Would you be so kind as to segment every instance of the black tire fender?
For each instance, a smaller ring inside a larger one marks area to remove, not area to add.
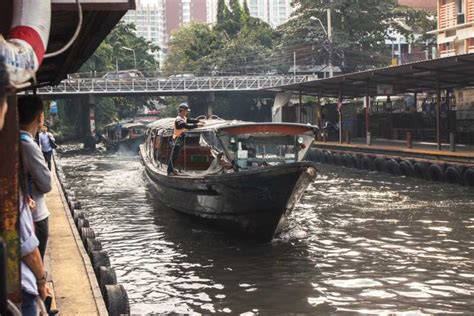
[[[77,223],[77,227],[80,232],[83,227],[90,227],[89,220],[86,218],[79,218]]]
[[[343,165],[342,158],[341,154],[336,152],[333,155],[333,161],[334,165],[338,166],[342,166]]]
[[[113,285],[117,284],[117,279],[115,271],[112,267],[100,266],[99,265],[98,272],[98,276],[97,276],[102,293],[105,294],[105,285]]]
[[[361,169],[361,164],[359,158],[355,155],[350,155],[350,159],[351,167],[355,169]]]
[[[88,238],[96,238],[95,233],[93,229],[89,227],[83,227],[80,232],[81,238],[81,239],[85,244],[85,242],[87,239]]]
[[[464,181],[462,172],[458,167],[454,166],[448,166],[445,170],[444,174],[444,178],[446,182],[453,184],[459,184],[463,185]]]
[[[350,168],[351,166],[351,160],[349,155],[347,154],[342,154],[341,157],[342,165],[347,168]]]
[[[386,171],[390,174],[395,175],[399,175],[401,174],[398,162],[394,159],[390,159],[386,161],[385,165]]]
[[[408,177],[414,177],[414,165],[408,160],[404,160],[399,163],[399,167],[401,175]]]
[[[90,253],[92,251],[98,251],[103,250],[102,244],[100,240],[93,238],[86,238],[85,241],[85,247],[89,255],[90,256],[89,252]]]
[[[428,169],[428,172],[430,180],[439,182],[443,182],[444,180],[444,169],[441,165],[437,164],[431,164]]]
[[[374,170],[380,172],[384,172],[386,171],[385,160],[386,159],[382,158],[378,157],[379,158],[375,158],[374,163]]]
[[[474,187],[474,168],[469,168],[464,171],[463,176],[464,183],[469,186]]]
[[[100,250],[98,251],[90,251],[89,254],[93,268],[96,273],[97,277],[98,275],[99,267],[102,266],[110,267],[110,260],[108,255],[107,252],[103,251],[104,250]]]
[[[363,156],[361,159],[361,168],[368,171],[373,171],[374,169],[373,159],[367,156]]]
[[[108,312],[110,316],[129,315],[130,313],[130,308],[127,293],[122,285],[105,285],[104,298],[105,304]]]
[[[416,178],[425,179],[425,180],[428,179],[428,164],[423,162],[416,162],[414,165],[414,175]]]
[[[84,219],[85,217],[85,215],[83,211],[79,210],[77,210],[73,209],[72,212],[73,218],[76,225],[77,227],[78,223],[79,218],[80,219]]]

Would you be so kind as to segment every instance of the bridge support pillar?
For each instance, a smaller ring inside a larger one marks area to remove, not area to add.
[[[96,141],[96,136],[95,113],[95,105],[96,101],[94,96],[93,95],[89,95],[87,102],[86,113],[87,113],[88,121],[88,125],[87,123],[88,128],[86,131],[84,141],[84,148],[92,150],[95,149]]]
[[[191,109],[192,110],[191,115],[194,117],[205,115],[206,117],[210,117],[213,113],[213,109],[215,102],[215,97],[214,92],[209,92],[209,93],[192,96],[189,97],[189,101]]]
[[[276,95],[272,110],[272,122],[282,122],[283,120],[283,116],[282,114],[283,110],[283,106],[287,105],[291,99],[294,93],[290,92],[281,92]]]

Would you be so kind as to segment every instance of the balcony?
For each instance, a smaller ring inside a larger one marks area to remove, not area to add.
[[[442,29],[454,26],[457,24],[456,8],[456,4],[453,2],[449,3],[448,3],[441,6],[439,12],[439,28]]]

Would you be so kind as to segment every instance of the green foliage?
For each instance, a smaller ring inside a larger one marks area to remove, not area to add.
[[[294,13],[292,19],[278,29],[283,35],[275,54],[286,64],[291,63],[295,51],[299,65],[327,64],[329,59],[329,51],[333,52],[333,64],[342,68],[344,72],[358,71],[376,66],[387,66],[390,56],[385,40],[388,36],[390,25],[409,37],[415,30],[423,32],[430,28],[432,24],[428,12],[398,7],[396,0],[360,0],[356,1],[342,0],[335,1],[295,0],[294,4],[297,8]],[[331,9],[333,35],[331,44],[325,32],[327,25],[327,9]],[[414,27],[407,29],[400,28],[402,22]],[[311,19],[311,15],[321,20],[322,26],[317,20]]]
[[[157,52],[159,47],[141,37],[136,36],[136,27],[132,24],[127,24],[120,22],[106,38],[101,44],[92,57],[83,64],[80,71],[83,72],[95,71],[99,72],[115,70],[118,63],[119,70],[135,68],[134,63],[133,51],[122,49],[125,47],[135,50],[137,64],[137,68],[146,70],[157,68],[157,63],[154,59],[152,53]]]
[[[278,33],[266,23],[250,16],[246,2],[241,6],[238,0],[229,1],[230,8],[226,6],[224,1],[220,0],[218,4],[217,21],[213,28],[203,24],[194,23],[180,29],[174,33],[169,45],[170,49],[165,63],[164,70],[169,73],[178,72],[192,72],[200,74],[216,73],[220,74],[256,72],[260,72],[272,69],[274,65],[268,62],[268,58],[271,54],[272,48],[279,37]]]

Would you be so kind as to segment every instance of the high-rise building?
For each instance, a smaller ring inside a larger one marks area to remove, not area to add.
[[[136,25],[137,31],[137,35],[141,36],[159,46],[161,50],[157,58],[163,61],[166,54],[170,37],[173,31],[177,30],[181,26],[195,21],[200,22],[207,23],[207,0],[155,0],[151,1],[141,0],[137,0],[136,5],[136,10],[131,10],[124,16],[122,20],[127,23],[132,23]]]
[[[273,27],[277,27],[287,21],[294,9],[291,5],[292,0],[247,0],[247,3],[251,16],[258,18],[268,23]],[[207,0],[208,16],[208,23],[216,23],[217,8],[217,4],[218,0]],[[239,0],[242,5],[245,0]],[[226,4],[230,1],[226,0]]]
[[[129,10],[122,20],[127,23],[135,23],[137,35],[145,38],[145,39],[162,48],[166,46],[167,40],[166,33],[162,31],[166,29],[165,2],[165,0],[155,0],[154,2],[144,3],[138,0],[136,4],[136,10]],[[160,56],[156,54],[155,58],[159,58]]]

